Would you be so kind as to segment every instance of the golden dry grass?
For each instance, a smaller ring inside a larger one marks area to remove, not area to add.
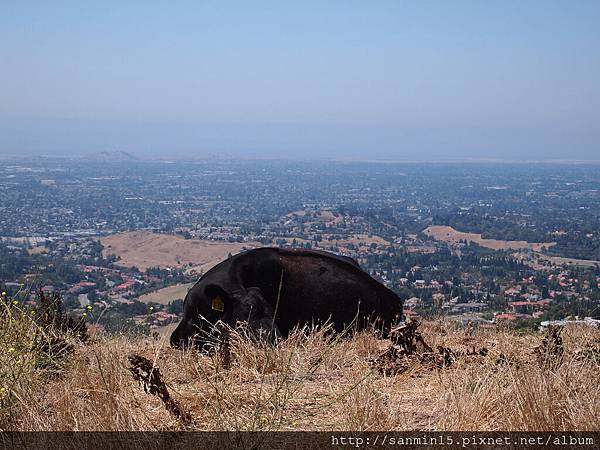
[[[101,238],[100,241],[104,247],[103,256],[115,255],[121,258],[117,264],[127,267],[136,267],[143,271],[149,267],[182,267],[191,264],[197,272],[203,271],[205,272],[227,257],[229,253],[235,254],[246,248],[250,248],[257,245],[256,243],[231,243],[191,239],[187,240],[179,236],[153,233],[145,231],[131,231],[117,234]]]
[[[138,300],[145,303],[156,303],[166,305],[171,302],[178,299],[183,300],[194,283],[181,283],[153,291],[138,297]]]
[[[225,362],[223,354],[208,355],[168,348],[166,339],[156,340],[147,337],[96,335],[89,344],[79,344],[63,366],[59,375],[51,377],[31,364],[3,395],[0,429],[5,430],[296,430],[487,430],[600,430],[600,356],[596,353],[600,342],[600,330],[574,327],[564,330],[564,361],[554,368],[540,364],[533,349],[541,343],[541,335],[519,335],[507,330],[488,330],[471,333],[443,321],[423,323],[421,330],[428,345],[449,347],[457,355],[455,363],[447,367],[431,366],[414,357],[404,372],[389,376],[383,375],[372,361],[391,343],[376,338],[372,332],[362,332],[350,338],[340,338],[320,330],[309,333],[297,332],[277,346],[257,343],[240,333],[233,333],[230,342],[230,360]],[[128,358],[132,354],[143,355],[159,367],[174,400],[192,415],[192,424],[187,424],[170,414],[158,398],[146,393],[130,372]],[[10,373],[7,360],[1,359],[0,373]],[[484,347],[488,349],[487,355],[467,355]]]
[[[49,248],[44,246],[37,246],[27,250],[28,254],[30,255],[45,254],[49,252]]]

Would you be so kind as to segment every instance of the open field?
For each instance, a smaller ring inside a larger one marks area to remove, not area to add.
[[[160,289],[140,296],[138,300],[145,303],[151,303],[163,304],[165,305],[175,300],[179,299],[183,300],[185,297],[188,291],[193,285],[193,283],[188,283],[184,284],[178,284]]]
[[[319,221],[329,223],[339,223],[343,221],[343,216],[338,214],[334,214],[331,210],[327,209],[322,210],[314,211],[303,210],[295,211],[286,215],[286,217],[291,217],[295,216],[300,217],[305,217],[308,213],[313,217],[315,222]]]
[[[481,237],[481,234],[462,232],[456,230],[449,226],[430,226],[423,231],[425,235],[432,237],[436,240],[447,242],[453,244],[457,243],[462,240],[469,242],[473,242],[481,246],[495,250],[510,250],[529,249],[535,251],[541,251],[543,247],[550,247],[556,244],[552,242],[548,243],[529,243],[525,241],[510,241],[491,239],[485,239]]]
[[[190,266],[192,270],[205,272],[218,263],[226,258],[229,253],[234,254],[246,248],[256,246],[251,243],[246,244],[196,240],[187,240],[180,236],[160,234],[143,231],[132,231],[113,235],[101,238],[101,242],[104,247],[103,253],[105,257],[112,254],[120,257],[118,264],[127,267],[137,267],[141,270],[151,267],[180,267]]]
[[[29,255],[44,254],[48,253],[49,251],[48,247],[44,246],[37,246],[27,250],[27,251]]]
[[[437,248],[433,246],[422,245],[414,246],[409,245],[405,247],[406,251],[410,253],[425,253],[429,254],[437,252]]]
[[[573,265],[585,267],[593,267],[597,265],[600,265],[600,261],[594,260],[588,260],[572,258],[561,257],[553,256],[549,256],[537,253],[536,254],[541,260],[545,260],[549,261],[554,264],[559,266],[564,265]]]
[[[89,343],[75,343],[74,351],[48,364],[47,356],[43,365],[35,364],[40,356],[30,344],[37,334],[29,331],[28,316],[4,323],[0,337],[0,374],[4,382],[0,407],[0,430],[72,431],[161,430],[357,430],[556,431],[565,430],[600,431],[600,330],[587,327],[567,327],[563,333],[560,353],[542,345],[541,334],[515,334],[506,329],[464,330],[442,320],[424,323],[421,328],[425,342],[434,349],[443,348],[446,356],[419,347],[412,357],[398,357],[389,351],[391,343],[367,331],[346,339],[322,332],[296,333],[276,346],[254,342],[238,332],[231,332],[229,357],[220,352],[210,355],[168,348],[168,333],[152,338],[140,336],[95,334]],[[132,377],[130,356],[144,357],[159,369],[180,414],[148,392]]]
[[[529,264],[532,267],[537,270],[544,269],[553,266],[558,266],[571,265],[583,267],[591,267],[600,266],[600,261],[593,260],[589,260],[551,256],[536,252],[530,253],[524,253],[518,252],[512,255],[519,259],[523,259],[525,263]]]

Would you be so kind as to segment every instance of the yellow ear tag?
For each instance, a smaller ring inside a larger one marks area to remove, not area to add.
[[[224,303],[220,296],[216,296],[216,297],[212,299],[212,309],[217,311],[222,312],[224,311]]]

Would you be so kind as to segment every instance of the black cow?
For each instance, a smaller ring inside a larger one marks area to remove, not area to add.
[[[402,301],[396,294],[378,282],[360,268],[357,262],[351,258],[320,251],[271,248],[258,248],[235,255],[220,263],[207,272],[189,291],[184,302],[184,317],[171,336],[171,345],[180,347],[192,344],[200,346],[210,340],[210,332],[219,320],[233,327],[239,321],[246,321],[250,329],[257,331],[264,330],[272,336],[286,336],[295,327],[307,324],[325,323],[328,319],[339,332],[352,323],[360,329],[370,321],[376,321],[385,334],[400,318],[402,313]]]

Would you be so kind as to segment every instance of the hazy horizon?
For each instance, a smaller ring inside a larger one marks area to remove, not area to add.
[[[600,160],[600,2],[592,1],[440,2],[304,2],[297,4],[270,2],[180,2],[160,5],[143,2],[107,2],[83,5],[79,2],[0,4],[0,59],[0,155],[83,155],[109,151],[123,151],[150,157],[191,157],[213,154],[250,158],[317,158],[379,160]]]

